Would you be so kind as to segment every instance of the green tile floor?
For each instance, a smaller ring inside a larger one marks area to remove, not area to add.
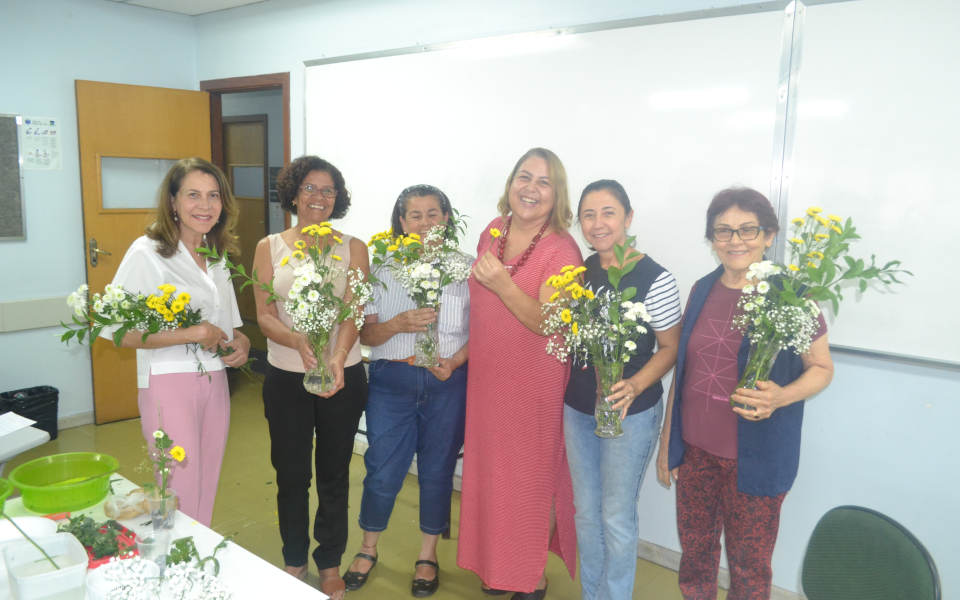
[[[223,534],[237,532],[236,543],[278,567],[282,567],[281,542],[277,526],[275,473],[270,463],[268,430],[263,415],[260,384],[235,373],[231,375],[231,428],[213,518],[213,528]],[[348,598],[386,600],[411,598],[409,590],[420,541],[418,522],[418,483],[416,478],[408,475],[397,501],[390,523],[379,544],[379,561],[364,589],[348,593]],[[87,425],[61,431],[57,439],[16,457],[7,466],[6,473],[22,463],[38,457],[65,452],[92,451],[103,452],[121,459],[120,475],[136,482],[149,481],[150,473],[139,467],[146,455],[138,418],[99,426]],[[441,588],[433,597],[438,600],[457,599],[488,599],[480,592],[478,579],[473,573],[456,567],[456,543],[459,515],[459,493],[454,491],[451,540],[441,540],[438,551],[441,574]],[[664,600],[681,599],[676,572],[639,559],[634,594],[635,599]],[[351,465],[350,518],[350,537],[343,565],[344,570],[359,547],[361,532],[357,524],[365,468],[361,456],[355,455]],[[547,570],[550,599],[576,600],[580,598],[579,580],[571,580],[559,558],[550,553]],[[311,564],[309,583],[319,585],[315,567]],[[311,508],[316,509],[316,493],[311,490]],[[721,600],[726,596],[725,590],[720,590]]]

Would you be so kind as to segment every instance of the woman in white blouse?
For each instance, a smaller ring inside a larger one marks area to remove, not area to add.
[[[439,537],[448,528],[454,469],[464,440],[469,322],[469,289],[466,281],[449,283],[444,287],[439,318],[440,366],[428,369],[412,366],[416,333],[425,330],[427,324],[439,321],[434,308],[419,308],[386,267],[377,275],[387,286],[375,286],[373,299],[366,307],[361,342],[372,347],[369,370],[369,395],[366,411],[366,430],[369,447],[363,458],[367,469],[358,522],[364,532],[360,550],[344,578],[348,591],[361,588],[377,560],[377,542],[388,523],[397,495],[416,453],[420,498],[420,525],[422,541],[411,590],[415,598],[433,595],[440,583],[436,549]],[[433,227],[448,220],[453,210],[445,193],[430,185],[415,185],[402,191],[394,206],[391,222],[393,232],[425,236]],[[471,265],[474,258],[464,255],[465,264]]]
[[[251,342],[236,328],[242,325],[234,290],[222,263],[211,264],[195,250],[203,246],[236,256],[238,208],[221,169],[201,158],[181,159],[167,174],[158,192],[156,218],[146,229],[146,235],[135,240],[124,257],[112,282],[133,293],[156,294],[160,285],[175,285],[177,294],[188,292],[190,308],[201,310],[204,320],[200,325],[152,334],[143,342],[141,332],[128,332],[120,346],[137,349],[138,400],[143,436],[152,445],[162,411],[163,428],[174,441],[185,449],[187,458],[172,469],[167,484],[178,493],[180,511],[209,527],[230,421],[229,391],[224,366],[238,367],[245,363]],[[221,359],[213,354],[218,348],[233,352]],[[210,376],[198,372],[198,358]],[[112,337],[112,333],[104,331],[103,337]]]

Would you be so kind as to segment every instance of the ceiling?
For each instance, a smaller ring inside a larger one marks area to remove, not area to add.
[[[108,0],[110,1],[193,16],[261,2],[267,0]]]

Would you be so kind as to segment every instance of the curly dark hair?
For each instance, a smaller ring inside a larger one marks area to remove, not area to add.
[[[348,212],[351,202],[350,192],[346,188],[344,178],[340,171],[332,164],[316,156],[306,155],[298,158],[279,172],[277,179],[277,191],[282,208],[296,215],[297,211],[294,202],[306,177],[313,171],[320,171],[329,174],[333,180],[337,193],[332,213],[329,218],[333,220],[343,218]]]

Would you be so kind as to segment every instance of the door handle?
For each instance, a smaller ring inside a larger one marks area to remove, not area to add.
[[[92,267],[96,267],[98,263],[98,255],[101,254],[108,256],[112,256],[111,252],[104,251],[97,248],[97,242],[95,238],[91,238],[89,241],[89,257],[90,263]]]

